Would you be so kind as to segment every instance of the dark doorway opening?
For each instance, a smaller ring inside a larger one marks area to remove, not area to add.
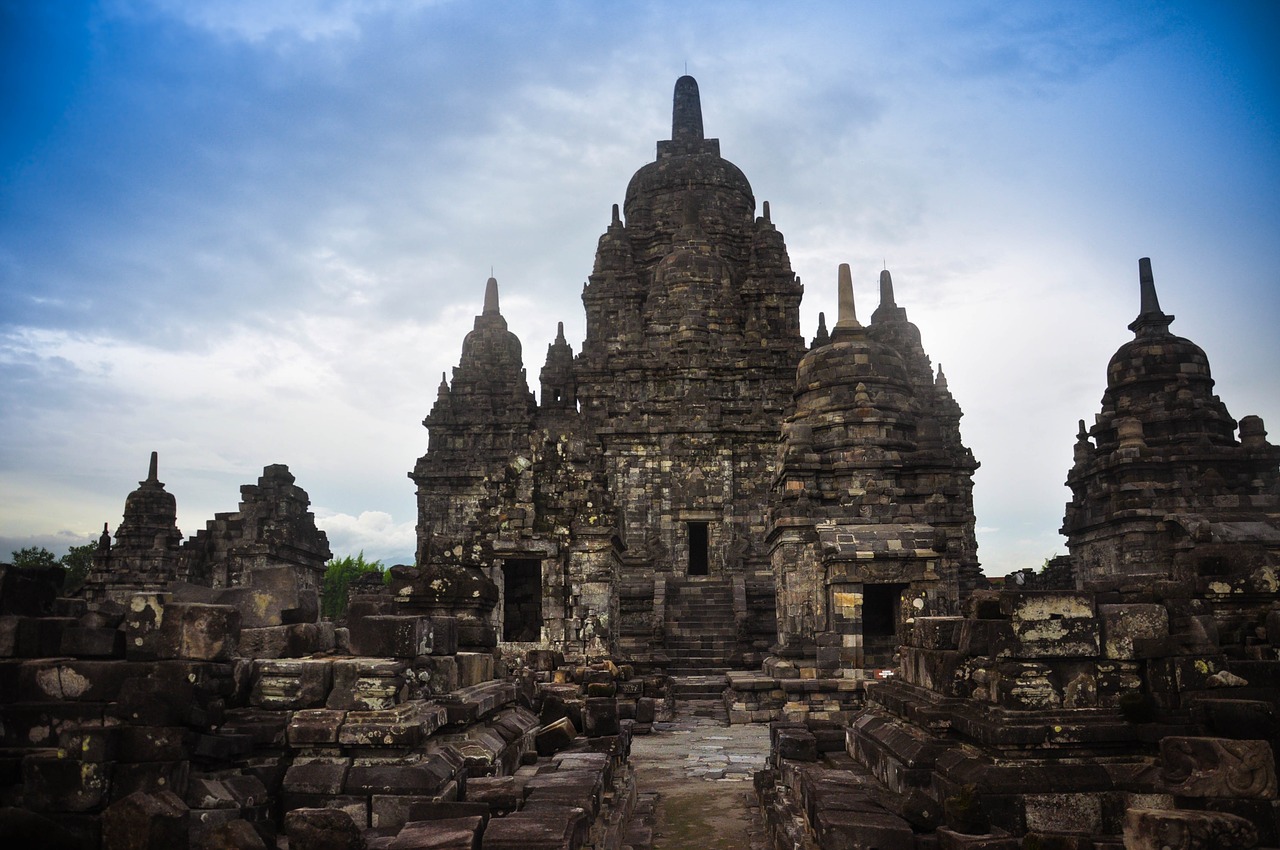
[[[542,596],[541,561],[536,559],[512,559],[503,561],[504,596],[503,641],[527,642],[540,640],[542,623]]]
[[[864,584],[862,614],[864,662],[868,667],[882,667],[891,665],[893,655],[898,645],[899,623],[902,593],[909,587],[904,583],[888,583],[884,584]]]
[[[689,548],[688,575],[701,576],[709,574],[709,531],[707,522],[699,521],[692,521],[687,523]]]

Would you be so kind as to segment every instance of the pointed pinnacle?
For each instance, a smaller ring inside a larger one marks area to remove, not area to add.
[[[838,320],[835,326],[834,331],[861,328],[856,316],[856,312],[850,266],[846,263],[841,263],[838,270]]]
[[[701,141],[704,137],[699,89],[695,79],[687,74],[676,80],[673,99],[673,114],[671,138],[674,141]]]
[[[885,268],[880,274],[880,306],[885,307],[896,307],[892,280],[890,272]]]
[[[500,313],[499,307],[498,286],[496,278],[491,277],[487,280],[484,301],[482,313],[486,315]]]

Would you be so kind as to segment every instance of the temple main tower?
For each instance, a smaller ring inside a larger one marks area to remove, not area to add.
[[[772,580],[764,539],[780,423],[790,405],[796,365],[805,349],[798,325],[801,289],[766,203],[758,216],[752,188],[739,168],[721,156],[719,140],[705,138],[697,82],[685,75],[675,85],[671,139],[658,142],[656,158],[631,177],[621,209],[615,204],[582,295],[587,335],[577,356],[559,328],[539,375],[541,398],[533,403],[519,344],[498,311],[496,282],[490,281],[483,311],[465,342],[452,382],[443,381],[425,425],[430,429],[430,446],[411,474],[418,491],[418,563],[480,569],[500,588],[501,601],[492,618],[503,641],[540,641],[589,652],[675,650],[685,612],[697,606],[716,642],[713,660],[727,663],[750,618],[744,598],[756,597],[763,646],[773,639]]]

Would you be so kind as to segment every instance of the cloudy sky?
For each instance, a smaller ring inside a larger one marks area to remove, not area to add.
[[[0,0],[0,558],[19,545],[43,545],[59,553],[119,524],[124,497],[145,475],[149,451],[160,451],[160,477],[178,500],[180,529],[190,536],[272,463],[289,464],[338,553],[411,560],[415,503],[407,473],[428,443],[422,423],[442,373],[454,366],[492,268],[533,376],[561,319],[576,351],[585,330],[579,295],[612,205],[669,130],[672,83],[686,69],[700,81],[706,128],[767,201],[807,290],[801,313],[806,336],[834,305],[836,264],[849,261],[867,307],[882,263],[966,414],[962,432],[982,464],[975,481],[981,560],[994,575],[1065,552],[1059,529],[1077,420],[1098,412],[1107,362],[1138,310],[1137,258],[1152,256],[1162,306],[1210,356],[1219,392],[1234,416],[1260,414],[1280,436],[1280,128],[1280,5],[1263,2],[466,3],[413,0],[69,0],[53,3]]]

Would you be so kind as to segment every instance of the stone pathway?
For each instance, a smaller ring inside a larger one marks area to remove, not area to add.
[[[683,705],[678,717],[674,722],[653,724],[653,734],[633,738],[630,762],[635,772],[639,801],[636,821],[628,842],[637,850],[762,850],[765,846],[762,823],[752,781],[755,772],[765,767],[769,748],[768,726],[764,724],[729,726],[713,718],[691,715]]]

